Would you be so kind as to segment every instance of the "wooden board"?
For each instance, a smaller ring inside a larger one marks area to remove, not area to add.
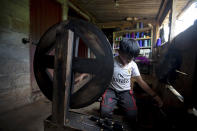
[[[160,4],[162,0],[146,0],[148,1],[142,0],[118,0],[119,7],[115,7],[115,3],[114,0],[78,0],[77,3],[84,8],[96,18],[98,22],[106,22],[126,20],[124,19],[129,16],[131,17],[136,16],[140,18],[155,18],[160,6]]]
[[[127,18],[125,17],[137,17],[141,20],[145,19],[143,18],[150,19],[155,19],[158,15],[158,13],[162,5],[162,3],[166,3],[167,2],[162,2],[162,0],[122,0],[116,0],[119,5],[119,6],[116,7],[115,4],[115,0],[70,0],[72,3],[76,4],[85,10],[89,13],[96,19],[96,23],[104,22],[123,21]],[[177,12],[181,12],[182,10],[187,4],[189,0],[178,0],[177,5]],[[163,1],[167,1],[169,0],[165,0]]]
[[[61,21],[62,19],[62,9],[61,4],[53,0],[44,0],[46,1],[38,0],[30,0],[30,42],[31,40],[30,49],[30,63],[31,77],[31,81],[32,95],[35,95],[40,92],[40,90],[37,85],[34,75],[33,66],[34,53],[35,53],[36,46],[31,43],[33,43],[37,44],[39,41],[44,32],[51,26]]]

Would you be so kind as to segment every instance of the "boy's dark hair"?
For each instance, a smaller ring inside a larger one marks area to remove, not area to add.
[[[131,57],[137,57],[140,51],[139,45],[137,41],[132,39],[124,39],[120,41],[120,46],[119,51],[120,51],[125,54],[129,55]]]

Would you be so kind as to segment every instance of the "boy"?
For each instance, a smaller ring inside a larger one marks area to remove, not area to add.
[[[116,105],[119,105],[125,112],[127,117],[132,120],[135,120],[136,118],[137,109],[133,95],[130,85],[131,85],[131,77],[133,77],[136,81],[142,88],[144,90],[150,95],[158,102],[158,106],[160,107],[164,104],[163,103],[159,96],[150,88],[142,78],[138,69],[137,65],[133,60],[133,58],[137,56],[139,53],[139,47],[137,41],[128,39],[124,39],[120,42],[119,55],[120,56],[115,57],[114,60],[114,72],[113,77],[108,89],[106,89],[106,90],[102,97],[101,110],[101,116],[111,118],[113,114],[113,111]]]

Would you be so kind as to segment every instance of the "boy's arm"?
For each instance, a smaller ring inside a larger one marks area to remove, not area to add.
[[[160,98],[148,85],[142,78],[141,76],[135,76],[134,78],[136,81],[144,91],[145,91],[150,95],[154,98],[152,99],[154,99],[158,102],[158,106],[161,107],[163,104],[162,100]]]

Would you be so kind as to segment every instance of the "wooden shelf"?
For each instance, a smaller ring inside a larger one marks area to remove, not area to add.
[[[138,32],[142,32],[153,29],[149,27],[145,27],[147,28],[141,28],[143,29],[138,28],[140,29],[127,30],[114,32],[116,34],[121,33],[125,33],[123,34],[127,33]]]
[[[141,52],[143,56],[145,56],[149,57],[150,56],[146,54],[149,52],[151,52],[152,48],[153,40],[153,28],[149,27],[147,27],[139,29],[125,30],[114,32],[113,33],[113,47],[116,47],[114,48],[113,49],[113,53],[115,53],[119,48],[118,49],[118,44],[119,44],[121,40],[116,40],[116,38],[119,39],[123,38],[126,39],[133,39],[137,41],[142,40],[142,43],[146,43],[143,41],[148,40],[147,43],[148,46],[146,47],[140,47]],[[139,32],[139,34],[141,37],[140,33],[143,32],[144,32],[145,35],[146,31],[148,33],[144,36],[147,36],[147,38],[125,38],[126,34],[128,34],[133,35],[130,33],[135,33],[136,35],[136,32]]]
[[[137,38],[134,40],[148,40],[153,38],[151,37],[147,38]]]
[[[153,38],[151,37],[147,38],[136,38],[133,40],[148,40]],[[122,40],[115,40],[116,42],[120,42]],[[129,39],[134,39],[132,38],[128,38]],[[126,38],[124,38],[124,39],[128,39]]]
[[[151,49],[151,46],[147,46],[149,47],[140,47],[140,49]]]
[[[112,48],[116,50],[116,49],[120,49],[118,48]]]
[[[147,46],[149,47],[140,47],[140,49],[151,49],[151,46]],[[112,48],[115,50],[120,49],[118,48]]]

